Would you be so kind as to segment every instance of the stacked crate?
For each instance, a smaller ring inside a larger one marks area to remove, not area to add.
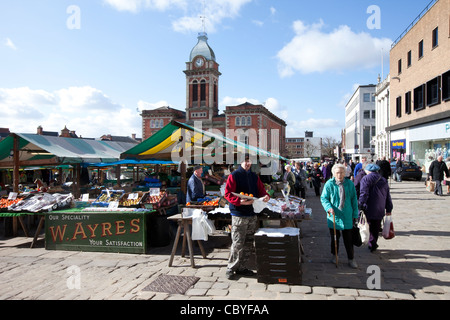
[[[301,264],[301,256],[300,229],[294,228],[271,229],[268,228],[264,229],[259,229],[255,236],[256,259],[257,265],[258,282],[269,284],[289,284],[296,285],[301,284],[302,277]]]

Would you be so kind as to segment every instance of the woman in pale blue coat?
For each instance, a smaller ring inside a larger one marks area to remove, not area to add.
[[[331,240],[331,251],[332,255],[331,262],[335,263],[336,259],[335,255],[339,253],[339,241],[341,233],[343,237],[344,245],[346,249],[349,265],[353,268],[357,268],[358,266],[354,258],[354,253],[352,237],[352,232],[354,221],[359,215],[358,204],[355,187],[351,180],[345,178],[346,167],[341,164],[337,164],[332,167],[333,177],[325,185],[321,197],[322,206],[328,214],[328,226],[330,230]],[[338,252],[335,252],[333,221],[333,215],[335,215],[336,231],[336,236]]]

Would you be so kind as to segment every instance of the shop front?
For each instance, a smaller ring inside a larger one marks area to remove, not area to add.
[[[443,156],[444,160],[450,156],[450,119],[445,119],[445,120],[424,125],[413,127],[409,129],[409,136],[412,160],[422,166],[425,165],[427,172],[432,161],[436,160],[438,156]]]

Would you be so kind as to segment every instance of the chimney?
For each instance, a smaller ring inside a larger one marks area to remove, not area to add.
[[[136,135],[134,132],[132,135],[132,139],[135,140],[136,140]]]
[[[43,128],[40,124],[40,126],[38,126],[37,131],[37,135],[43,135]]]

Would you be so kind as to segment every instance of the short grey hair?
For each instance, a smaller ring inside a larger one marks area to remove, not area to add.
[[[285,166],[286,171],[288,169],[292,169],[292,166],[288,164],[288,165]]]
[[[335,175],[337,171],[342,170],[345,172],[346,171],[346,167],[342,164],[335,164],[332,168],[332,174]]]

